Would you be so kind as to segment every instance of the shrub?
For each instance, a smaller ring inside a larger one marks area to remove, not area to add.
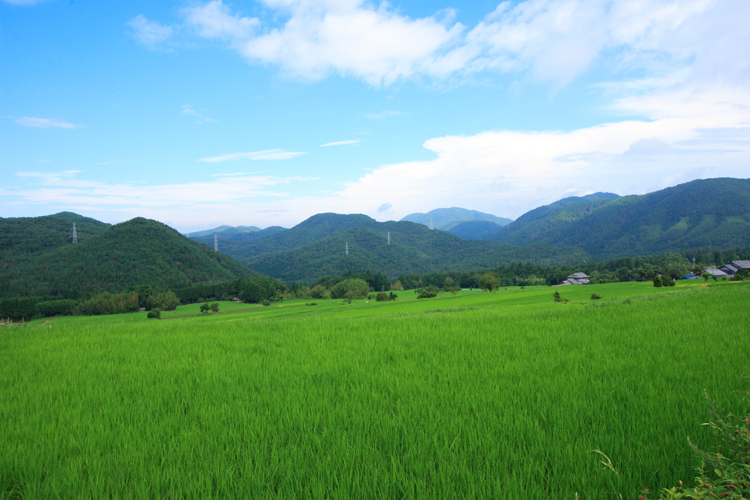
[[[201,313],[206,314],[207,314],[210,309],[210,308],[209,304],[205,303],[203,303],[200,307],[200,309]]]
[[[389,295],[389,300],[391,300],[392,301],[397,299],[398,295],[392,291],[391,291]]]
[[[311,289],[310,294],[311,298],[320,299],[324,299],[328,298],[327,295],[331,296],[327,293],[327,292],[326,288],[322,285],[318,285]]]
[[[560,303],[558,302],[562,302],[562,299],[560,295],[559,291],[555,291],[553,295],[554,301],[555,302]]]
[[[653,283],[654,287],[661,287],[663,286],[662,281],[662,277],[657,275],[653,279]]]
[[[603,299],[601,298],[603,297],[596,293],[593,293],[591,296],[591,300],[598,300]]]
[[[332,298],[336,299],[345,297],[354,299],[365,298],[369,292],[369,285],[364,280],[358,279],[347,279],[335,285],[330,291]]]
[[[388,294],[387,294],[384,292],[378,292],[376,295],[375,300],[378,301],[389,301],[389,299]]]
[[[261,301],[261,304],[266,307],[271,305],[271,301],[265,299]]]
[[[438,292],[432,291],[428,288],[420,291],[418,295],[417,299],[432,298],[436,297]]]
[[[318,304],[314,302],[310,303],[307,303],[304,305],[309,306],[315,306]]]
[[[219,311],[220,304],[218,303],[214,303],[210,305],[210,310],[215,313]]]
[[[669,274],[665,274],[665,275],[661,277],[662,285],[666,287],[674,287],[675,283],[671,276]]]
[[[148,312],[147,317],[147,318],[152,319],[160,319],[161,315],[161,311],[159,308],[155,308]]]
[[[165,290],[164,292],[150,295],[146,301],[146,308],[151,309],[158,308],[162,310],[174,310],[181,303],[175,293],[169,290]]]

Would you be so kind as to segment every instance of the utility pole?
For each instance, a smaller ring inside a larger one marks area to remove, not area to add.
[[[391,241],[390,235],[390,231],[388,231],[388,243],[386,244],[390,245]]]
[[[76,225],[74,222],[73,224],[72,243],[78,243],[77,233],[76,229]]]
[[[218,252],[218,243],[217,234],[215,234],[214,237],[214,248],[215,252]]]

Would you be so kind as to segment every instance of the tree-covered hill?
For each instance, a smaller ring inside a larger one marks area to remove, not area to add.
[[[480,240],[490,240],[503,229],[502,227],[493,222],[487,221],[478,220],[474,221],[467,221],[459,223],[450,229],[449,232],[463,239]]]
[[[69,212],[62,212],[54,215],[38,217],[8,218],[0,218],[0,260],[11,259],[26,259],[34,255],[71,244],[72,240],[72,225],[76,224],[77,237],[79,242],[83,242],[108,230],[111,226],[105,223]]]
[[[297,248],[319,240],[340,231],[351,228],[364,227],[376,227],[379,223],[366,215],[356,214],[346,215],[330,213],[321,213],[307,219],[291,229],[272,227],[256,233],[248,233],[241,238],[239,237],[228,240],[218,236],[219,250],[239,260],[241,260],[267,253]],[[213,237],[208,238],[198,238],[195,240],[213,246]]]
[[[422,225],[408,222],[385,222],[366,227],[357,227],[343,230],[304,246],[251,257],[243,261],[250,269],[288,281],[296,281],[307,284],[325,275],[341,275],[349,271],[362,272],[368,269],[394,278],[403,274],[436,272],[434,271],[492,268],[513,262],[533,262],[539,264],[556,265],[583,261],[587,257],[584,252],[574,248],[554,248],[548,244],[538,243],[525,247],[518,247],[483,241],[464,240],[444,231],[432,231]],[[388,242],[388,231],[391,237],[390,246]],[[348,244],[349,254],[344,253]]]
[[[448,231],[459,223],[469,221],[487,221],[492,222],[502,227],[508,225],[513,220],[473,210],[464,209],[464,208],[453,207],[447,208],[436,209],[426,213],[416,213],[410,214],[402,218],[400,221],[413,222],[437,229]]]
[[[735,179],[721,178],[694,181],[644,195],[634,195],[611,200],[604,199],[574,203],[562,208],[551,205],[529,212],[507,227],[494,240],[502,243],[519,244],[541,241],[557,246],[577,246],[598,260],[627,256],[644,255],[704,247],[729,248],[750,245],[750,179]]]
[[[120,291],[130,286],[149,285],[156,289],[183,286],[190,283],[209,282],[248,277],[255,274],[231,258],[185,237],[173,229],[156,221],[137,218],[114,226],[96,236],[80,239],[78,244],[69,243],[24,258],[4,257],[0,261],[0,297],[10,297],[24,295],[58,295],[70,290],[82,292]]]
[[[225,232],[216,234],[219,250],[228,255],[239,258],[244,255],[244,248],[252,242],[256,242],[282,232],[287,231],[287,229],[279,226],[273,226],[258,231],[250,232]],[[214,234],[209,235],[211,236],[189,237],[194,240],[214,248]]]

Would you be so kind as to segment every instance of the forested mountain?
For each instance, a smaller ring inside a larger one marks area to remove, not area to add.
[[[23,259],[33,255],[68,245],[72,242],[72,225],[76,224],[78,241],[81,242],[107,231],[111,226],[93,219],[69,212],[63,212],[53,215],[38,217],[8,218],[0,218],[0,260],[13,259]]]
[[[489,221],[485,221],[477,220],[475,221],[467,221],[459,223],[450,229],[449,232],[463,239],[482,240],[490,240],[503,229],[501,228],[503,227]]]
[[[555,248],[547,244],[539,243],[525,247],[518,247],[490,242],[463,240],[445,231],[431,230],[419,224],[404,222],[378,223],[372,220],[372,224],[342,230],[318,240],[299,247],[255,256],[244,260],[244,264],[256,271],[288,281],[297,281],[307,284],[322,276],[343,274],[348,271],[363,272],[370,269],[393,278],[403,274],[453,270],[492,268],[513,262],[533,262],[539,264],[554,265],[581,262],[588,257],[577,248]],[[388,232],[392,241],[388,245]]]
[[[82,292],[120,291],[130,286],[149,285],[156,289],[183,286],[190,283],[207,282],[248,277],[255,274],[231,258],[185,237],[167,226],[156,221],[138,218],[105,229],[100,235],[80,238],[77,244],[66,243],[47,250],[11,256],[5,255],[0,260],[0,297],[10,297],[22,295],[58,295],[70,290]],[[34,232],[30,228],[28,235],[35,242]],[[40,227],[47,228],[46,222]],[[33,222],[27,227],[35,227]]]
[[[570,203],[565,200],[529,212],[507,227],[493,239],[499,242],[519,245],[542,241],[557,246],[577,246],[598,260],[626,256],[645,255],[694,248],[709,247],[726,248],[750,245],[750,179],[722,179],[698,180],[644,195],[635,195],[614,199],[603,198]]]
[[[364,227],[376,227],[379,223],[366,215],[356,214],[348,215],[329,213],[321,213],[307,219],[291,229],[276,228],[272,227],[256,233],[251,233],[229,240],[218,237],[219,250],[239,260],[245,259],[266,253],[293,249],[319,240],[340,231],[351,228]],[[197,241],[213,246],[213,237],[209,238],[196,238]]]
[[[454,207],[452,208],[443,208],[433,210],[425,214],[421,213],[410,214],[402,218],[401,221],[413,222],[437,229],[448,231],[459,223],[469,221],[487,221],[492,222],[502,227],[507,225],[512,222],[512,219],[503,218],[477,211]]]
[[[216,235],[220,234],[225,237],[245,234],[248,233],[253,233],[261,231],[260,228],[253,226],[234,226],[223,225],[216,228],[207,230],[190,233],[186,235],[190,238],[213,237],[216,233]]]

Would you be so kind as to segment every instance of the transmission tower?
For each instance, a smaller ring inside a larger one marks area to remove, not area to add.
[[[391,241],[390,234],[390,232],[388,232],[388,243],[386,244],[390,245]]]
[[[218,251],[218,241],[216,233],[214,236],[214,249],[217,253]]]
[[[76,228],[76,224],[74,223],[73,223],[72,242],[73,244],[78,243],[78,240]]]
[[[346,242],[345,245],[345,253],[347,257],[349,253],[348,245],[348,242]]]

